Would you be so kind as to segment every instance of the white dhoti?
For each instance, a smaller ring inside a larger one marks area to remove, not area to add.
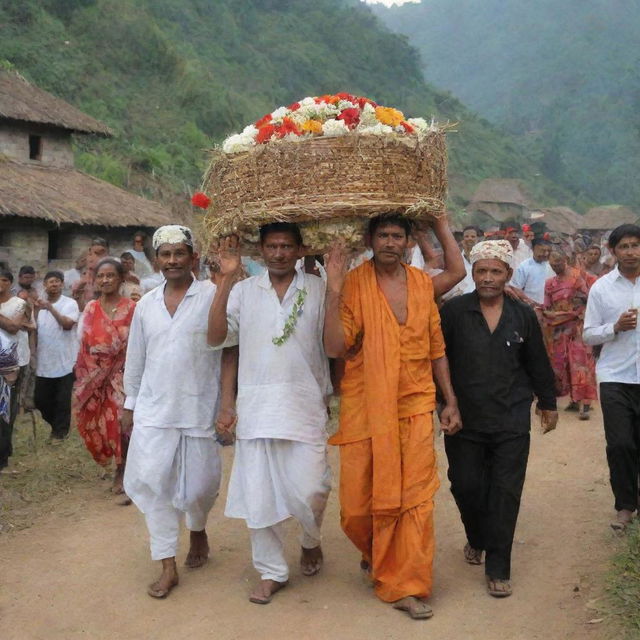
[[[263,578],[282,582],[288,580],[288,568],[284,555],[284,539],[283,522],[292,516],[302,527],[301,546],[305,548],[315,548],[320,545],[321,537],[320,529],[331,486],[331,471],[327,461],[326,445],[306,443],[280,439],[257,438],[236,440],[234,461],[229,483],[225,516],[245,519],[250,531],[254,566]]]
[[[205,527],[208,514],[214,503],[219,491],[221,475],[220,447],[209,430],[148,427],[135,425],[129,446],[124,479],[124,489],[127,494],[145,516],[150,536],[151,556],[154,561],[176,556],[181,514],[186,513],[186,527],[192,531],[202,531]]]

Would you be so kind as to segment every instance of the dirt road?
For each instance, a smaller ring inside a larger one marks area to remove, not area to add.
[[[136,507],[117,507],[103,485],[76,492],[31,528],[0,537],[0,636],[3,640],[148,639],[250,639],[343,640],[433,638],[452,640],[534,640],[603,638],[607,622],[588,623],[602,616],[595,608],[611,547],[608,522],[613,510],[608,484],[600,415],[598,410],[589,423],[578,422],[574,414],[563,413],[558,431],[543,437],[534,428],[529,469],[514,550],[513,597],[495,601],[484,592],[483,569],[462,562],[463,530],[445,478],[446,462],[439,439],[440,469],[443,481],[436,507],[437,551],[435,567],[434,619],[417,623],[377,600],[360,579],[357,554],[339,529],[337,492],[333,493],[324,528],[325,567],[319,576],[304,579],[297,569],[296,527],[290,530],[289,555],[293,568],[290,586],[266,608],[248,603],[247,594],[255,576],[250,563],[249,539],[243,522],[223,518],[224,492],[208,520],[213,559],[202,570],[181,570],[181,584],[166,601],[153,601],[144,591],[158,569],[149,560],[145,525]],[[187,539],[184,535],[179,561],[184,560]],[[225,450],[227,473],[233,451]],[[336,451],[332,451],[332,465],[337,470]]]

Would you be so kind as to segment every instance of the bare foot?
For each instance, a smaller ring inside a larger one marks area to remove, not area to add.
[[[482,550],[474,549],[471,545],[467,543],[464,548],[464,557],[466,562],[473,565],[481,565],[483,552]]]
[[[316,575],[321,569],[323,562],[323,555],[321,547],[319,546],[310,549],[302,547],[302,551],[300,561],[301,568],[303,575],[308,576]]]
[[[132,500],[123,492],[120,497],[116,500],[116,504],[119,506],[128,506],[132,504]]]
[[[486,576],[487,588],[489,594],[494,597],[499,598],[503,598],[512,595],[512,588],[509,580],[501,579],[497,579]]]
[[[366,559],[362,559],[360,563],[360,568],[362,577],[364,582],[367,587],[373,588],[375,585],[375,581],[372,574],[372,568],[370,564]]]
[[[269,604],[271,601],[275,593],[287,586],[288,581],[280,582],[268,579],[269,580],[261,580],[259,585],[253,590],[249,598],[250,602],[258,604]]]
[[[207,562],[209,553],[209,548],[207,535],[205,530],[200,531],[190,531],[190,548],[185,561],[185,566],[192,568],[198,568],[202,566]]]
[[[629,524],[632,522],[633,512],[629,510],[624,509],[617,512],[616,520],[613,522],[611,524],[612,529],[617,532],[624,532]]]
[[[412,619],[430,619],[433,615],[433,609],[428,605],[424,599],[413,596],[409,596],[396,601],[391,605],[395,608],[407,612]]]
[[[167,597],[173,588],[178,585],[179,581],[175,559],[175,558],[162,559],[162,572],[157,581],[149,585],[147,592],[150,596],[159,599]]]
[[[111,492],[117,495],[124,494],[123,480],[124,476],[124,465],[117,465],[115,473],[113,483],[111,488]]]

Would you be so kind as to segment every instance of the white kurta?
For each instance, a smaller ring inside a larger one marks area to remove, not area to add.
[[[157,560],[176,556],[180,515],[185,512],[187,528],[196,531],[204,529],[208,513],[213,505],[219,489],[221,472],[219,446],[215,439],[213,424],[219,393],[220,353],[208,349],[206,339],[208,312],[216,290],[214,284],[194,280],[173,316],[169,314],[164,301],[164,287],[159,287],[142,298],[135,310],[129,337],[124,379],[126,397],[125,408],[134,409],[134,427],[127,457],[124,485],[127,494],[145,515],[150,535],[152,559]]]

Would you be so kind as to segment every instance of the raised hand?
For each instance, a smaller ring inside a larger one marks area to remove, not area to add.
[[[339,242],[335,242],[330,248],[328,253],[324,257],[325,269],[327,276],[327,289],[333,292],[337,293],[341,292],[348,266],[348,255],[344,245]]]
[[[237,235],[232,235],[221,239],[218,249],[218,261],[220,265],[220,274],[223,276],[235,276],[241,271],[241,260],[239,240]]]

